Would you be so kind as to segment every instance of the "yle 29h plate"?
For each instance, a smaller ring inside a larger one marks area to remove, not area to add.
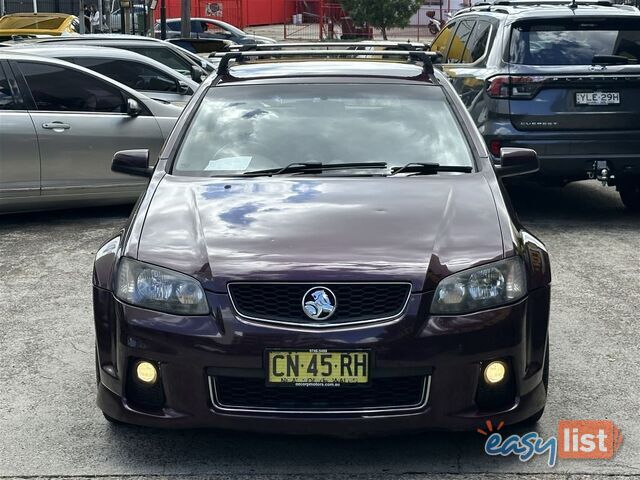
[[[334,386],[366,384],[369,382],[369,351],[329,351],[321,349],[313,349],[306,351],[267,351],[267,384],[271,385],[292,386]]]
[[[620,92],[605,92],[597,91],[595,92],[588,92],[576,93],[576,103],[579,105],[588,105],[595,106],[620,104]]]

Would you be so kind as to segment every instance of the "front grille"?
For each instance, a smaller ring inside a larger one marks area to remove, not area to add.
[[[313,287],[327,287],[335,294],[337,304],[335,313],[321,324],[326,326],[339,324],[358,323],[392,318],[401,314],[407,302],[410,291],[410,283],[326,283],[322,284],[304,283],[229,283],[228,290],[235,308],[240,315],[252,319],[283,323],[318,325],[318,321],[307,317],[302,308],[302,298]]]
[[[246,378],[217,376],[210,378],[212,401],[215,406],[232,410],[305,412],[339,412],[383,410],[406,410],[422,408],[426,403],[428,395],[428,377],[421,376],[380,378],[374,378],[369,385],[360,387],[349,386],[337,387],[298,387],[266,386],[263,378]]]

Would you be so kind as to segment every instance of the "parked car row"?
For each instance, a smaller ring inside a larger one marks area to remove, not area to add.
[[[215,70],[211,64],[201,57],[171,43],[148,37],[127,35],[112,34],[108,35],[95,34],[91,35],[39,38],[5,42],[5,43],[13,46],[38,44],[39,45],[72,46],[70,45],[81,46],[104,47],[118,48],[134,52],[150,58],[189,77],[199,83],[209,74]]]
[[[54,58],[20,52],[15,49],[1,49],[0,54],[0,143],[2,151],[0,170],[0,212],[5,212],[84,205],[127,203],[136,201],[145,183],[111,171],[111,160],[115,151],[124,148],[149,148],[156,157],[183,108],[155,100],[102,74],[79,65]],[[90,57],[75,56],[74,60],[81,62]]]
[[[536,149],[541,162],[540,179],[556,185],[592,177],[618,189],[623,202],[629,209],[640,210],[640,63],[640,14],[636,8],[599,1],[555,1],[531,3],[524,0],[511,0],[464,9],[453,16],[429,48],[440,55],[443,69],[470,112],[490,151],[497,160],[503,147],[526,147]],[[94,35],[40,38],[3,42],[14,50],[67,60],[105,75],[156,100],[184,105],[205,76],[215,71],[221,50],[252,48],[266,50],[289,48],[312,48],[308,44],[286,45],[255,37],[250,45],[239,45],[250,36],[221,22],[209,19],[193,19],[194,38],[163,40],[123,35]],[[387,42],[375,42],[371,45],[344,47],[368,51],[395,48]],[[170,32],[179,31],[179,19],[169,19],[167,24]],[[419,50],[425,47],[407,43],[396,48]],[[92,46],[92,53],[80,52],[84,46]],[[339,44],[321,44],[322,48],[339,47]],[[219,36],[216,29],[225,30]]]
[[[121,203],[134,201],[142,190],[144,184],[110,170],[110,161],[116,150],[136,147],[150,148],[156,155],[180,113],[203,80],[215,70],[215,64],[206,58],[209,52],[227,49],[234,41],[214,38],[173,39],[168,42],[153,38],[125,35],[61,35],[76,32],[72,16],[36,14],[4,16],[0,26],[15,28],[5,32],[0,59],[0,117],[3,127],[0,132],[2,155],[0,159],[0,213],[77,205]],[[42,28],[45,35],[33,35],[33,29]]]
[[[183,107],[189,100],[197,88],[199,84],[161,63],[150,58],[128,50],[103,47],[97,47],[88,49],[84,46],[68,46],[61,48],[55,45],[45,45],[41,46],[27,46],[15,49],[21,53],[36,55],[51,58],[58,58],[93,70],[146,95],[151,98]]]

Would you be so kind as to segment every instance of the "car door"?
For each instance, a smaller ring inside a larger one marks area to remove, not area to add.
[[[91,196],[110,197],[114,195],[135,199],[145,184],[143,180],[112,172],[110,166],[115,151],[137,148],[150,148],[150,158],[156,158],[164,141],[163,134],[157,121],[144,106],[141,114],[135,118],[127,114],[128,94],[115,85],[89,73],[61,64],[34,60],[17,60],[12,65],[14,73],[19,72],[30,93],[30,114],[37,133],[41,159],[41,195]]]
[[[35,127],[23,101],[21,94],[10,70],[5,62],[0,62],[0,205],[8,204],[10,198],[14,202],[22,198],[28,201],[29,197],[40,196],[40,157]]]
[[[193,91],[183,79],[177,78],[178,73],[172,76],[152,66],[133,60],[117,59],[101,56],[97,57],[76,57],[63,59],[90,69],[108,77],[131,88],[141,92],[154,99],[184,105],[190,100]]]
[[[190,23],[190,34],[191,38],[199,38],[202,36],[204,27],[203,22],[198,20],[191,20]]]
[[[233,35],[228,31],[213,22],[201,21],[202,27],[202,32],[199,36],[203,38],[224,39],[230,39]]]

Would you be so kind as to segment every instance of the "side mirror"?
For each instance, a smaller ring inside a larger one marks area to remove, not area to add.
[[[500,164],[495,166],[495,171],[498,177],[502,178],[534,173],[539,170],[540,166],[537,154],[534,150],[522,148],[501,148],[501,155]]]
[[[135,117],[139,116],[142,112],[142,108],[138,102],[138,101],[132,98],[128,98],[127,101],[127,112],[125,113],[131,117]]]
[[[189,86],[189,85],[182,81],[178,81],[178,88],[177,90],[179,94],[184,95],[188,95],[192,94],[191,90]]]
[[[196,65],[192,65],[191,68],[191,78],[195,81],[199,83],[201,83],[203,80],[205,76],[205,72],[203,68]]]
[[[135,150],[130,150],[120,151],[115,154],[112,160],[111,169],[114,172],[147,177],[151,177],[153,173],[154,168],[149,166],[149,149],[137,149]]]

